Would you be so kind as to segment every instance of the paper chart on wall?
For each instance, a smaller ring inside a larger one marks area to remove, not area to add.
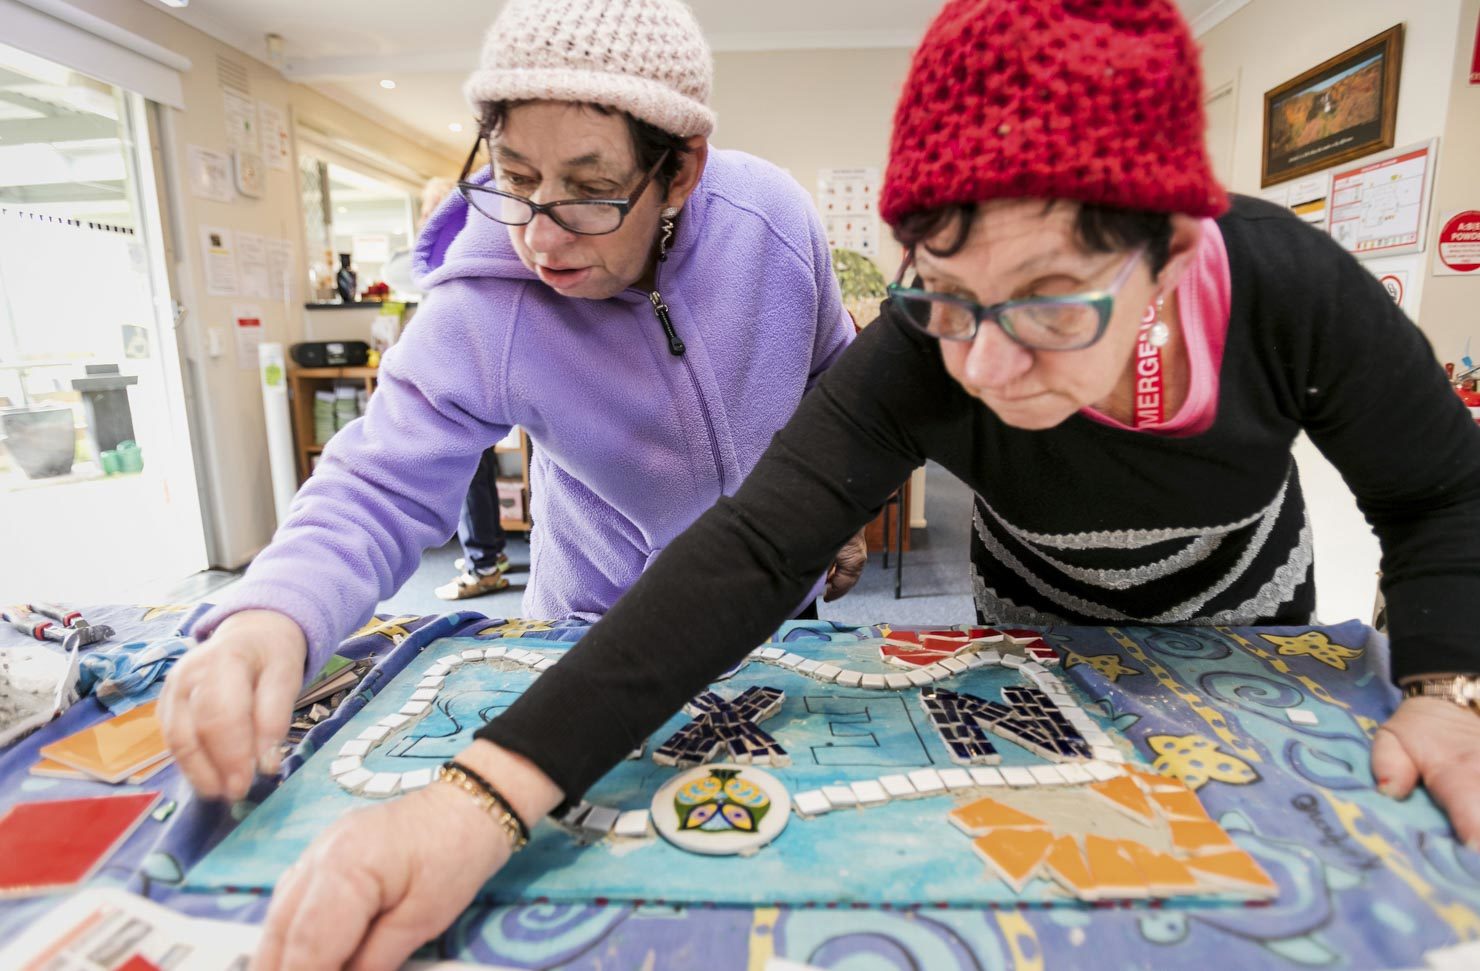
[[[187,148],[187,163],[188,183],[193,196],[221,202],[232,202],[235,195],[230,159],[228,155],[190,144]]]
[[[222,227],[201,226],[202,265],[208,294],[212,296],[237,296],[239,288],[233,231]]]
[[[877,209],[877,198],[880,182],[878,169],[872,167],[819,169],[817,198],[830,248],[851,250],[872,258],[879,256],[880,227]]]
[[[274,169],[285,170],[290,169],[291,155],[291,144],[286,112],[282,109],[265,101],[258,101],[257,106],[259,131],[262,143],[262,155],[268,166]]]
[[[242,370],[256,370],[259,362],[259,349],[263,340],[263,315],[258,305],[238,304],[233,307],[232,318],[236,347],[238,368]]]
[[[1335,171],[1332,175],[1330,233],[1344,248],[1360,257],[1417,252],[1423,251],[1431,176],[1431,162],[1435,153],[1435,139],[1422,145],[1409,147],[1354,167]]]
[[[266,242],[268,297],[286,303],[292,303],[294,263],[294,246],[289,240],[268,238]]]
[[[243,296],[266,298],[272,296],[266,242],[261,235],[237,231],[235,238],[237,254],[237,266],[240,292]]]
[[[230,90],[223,90],[223,99],[227,145],[231,150],[260,154],[261,149],[259,136],[256,106],[251,99]]]

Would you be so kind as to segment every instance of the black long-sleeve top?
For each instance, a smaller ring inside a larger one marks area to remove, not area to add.
[[[1241,197],[1219,222],[1229,259],[1231,306],[1214,424],[1200,435],[1173,437],[1119,430],[1076,415],[1051,430],[1025,431],[1007,426],[945,373],[937,343],[885,311],[812,390],[734,497],[723,499],[669,546],[620,602],[512,706],[477,734],[531,759],[573,800],[721,673],[768,636],[808,592],[813,580],[913,469],[932,458],[977,492],[977,599],[1064,623],[1210,623],[1249,625],[1305,622],[1311,610],[1309,530],[1290,447],[1302,428],[1341,473],[1380,540],[1395,677],[1428,672],[1480,672],[1480,641],[1468,626],[1480,601],[1480,430],[1447,384],[1428,343],[1372,276],[1328,237],[1271,204]]]

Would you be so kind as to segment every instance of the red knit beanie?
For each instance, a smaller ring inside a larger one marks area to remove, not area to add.
[[[880,212],[891,225],[917,211],[1008,196],[1065,199],[1145,210],[1215,217],[1227,208],[1227,195],[1215,178],[1205,147],[1199,56],[1188,28],[1170,0],[949,0],[928,30],[914,58],[896,114]]]

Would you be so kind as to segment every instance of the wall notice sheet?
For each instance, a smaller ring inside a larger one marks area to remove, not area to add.
[[[263,236],[239,231],[235,234],[237,266],[240,293],[244,296],[266,298],[271,296],[267,246]]]
[[[819,169],[817,197],[830,248],[851,250],[872,258],[879,256],[880,226],[876,207],[880,183],[878,167]]]
[[[212,296],[237,296],[239,289],[233,234],[232,230],[221,227],[202,226],[200,231],[203,258],[202,262],[208,294]]]
[[[1435,143],[1432,139],[1423,145],[1406,148],[1354,167],[1336,170],[1332,175],[1330,234],[1345,248],[1359,257],[1417,252],[1423,249]]]

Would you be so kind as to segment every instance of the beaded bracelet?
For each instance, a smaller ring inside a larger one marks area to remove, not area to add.
[[[437,780],[451,784],[476,799],[505,831],[509,838],[514,853],[523,848],[529,841],[529,830],[504,796],[478,772],[453,761],[447,761],[442,764],[437,773]]]

